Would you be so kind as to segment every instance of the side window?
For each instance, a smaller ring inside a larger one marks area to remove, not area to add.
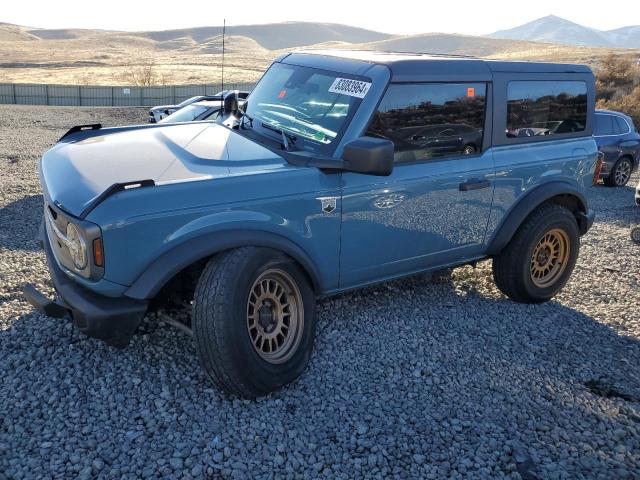
[[[472,154],[481,152],[485,112],[486,83],[463,83],[459,84],[394,84],[390,85],[367,131],[367,135],[386,138],[395,142],[395,162],[407,162],[427,160],[433,158]]]
[[[622,133],[622,131],[618,122],[616,121],[618,120],[617,117],[611,116],[611,118],[613,126],[613,133],[614,135],[618,135]]]
[[[510,81],[508,85],[507,118],[506,137],[513,138],[564,134],[584,131],[586,126],[587,110],[587,87],[585,82],[577,81]]]
[[[619,132],[621,134],[625,134],[629,133],[629,127],[625,120],[622,118],[616,115],[615,120],[618,126]]]
[[[613,116],[606,114],[596,114],[596,125],[594,135],[600,136],[607,135],[614,135],[613,122]]]

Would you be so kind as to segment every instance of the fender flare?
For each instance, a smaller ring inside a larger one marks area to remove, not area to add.
[[[511,210],[505,215],[488,244],[487,255],[497,255],[507,245],[523,221],[539,206],[552,198],[563,195],[575,198],[577,202],[578,211],[574,212],[582,235],[587,232],[593,221],[593,213],[588,211],[586,198],[578,188],[570,183],[562,181],[553,181],[539,186],[522,196]]]
[[[157,258],[142,272],[125,293],[127,297],[135,299],[152,299],[170,279],[182,270],[197,261],[228,249],[246,246],[268,247],[282,252],[290,256],[301,265],[308,275],[314,289],[319,294],[322,290],[322,285],[318,271],[310,256],[294,242],[283,236],[269,232],[254,230],[228,230],[204,234],[187,240],[165,252]]]

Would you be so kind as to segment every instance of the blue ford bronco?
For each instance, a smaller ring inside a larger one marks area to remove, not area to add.
[[[416,54],[332,51],[303,51],[276,58],[241,109],[233,92],[225,97],[223,121],[102,128],[98,125],[73,127],[41,160],[39,172],[45,201],[43,243],[58,298],[51,300],[31,286],[24,287],[27,299],[46,315],[71,318],[82,331],[116,346],[126,346],[146,312],[175,296],[192,303],[191,329],[201,364],[213,382],[228,393],[250,398],[266,394],[298,378],[308,363],[315,337],[315,298],[403,276],[491,259],[497,287],[515,302],[535,303],[549,300],[567,283],[579,254],[580,238],[595,220],[584,195],[597,170],[597,150],[594,138],[594,76],[588,67],[579,65],[495,61]]]

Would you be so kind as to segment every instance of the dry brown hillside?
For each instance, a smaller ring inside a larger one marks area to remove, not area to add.
[[[126,85],[143,76],[155,84],[216,83],[220,81],[221,46],[221,27],[209,27],[151,32],[122,32],[75,29],[47,30],[0,23],[0,82]],[[290,22],[270,25],[235,26],[227,28],[225,78],[227,82],[253,82],[278,54],[301,47],[327,47],[460,54],[493,58],[579,62],[597,66],[611,52],[630,59],[640,57],[640,50],[571,46],[437,33],[409,36],[394,36],[341,25]],[[143,70],[153,75],[137,75]]]

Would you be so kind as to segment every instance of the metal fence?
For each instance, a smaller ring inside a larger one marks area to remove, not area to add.
[[[69,106],[150,106],[166,104],[176,104],[188,98],[198,95],[212,95],[218,93],[221,89],[221,84],[196,85],[152,86],[147,87],[129,86],[103,86],[28,84],[0,84],[0,104],[50,105]],[[229,84],[225,83],[225,89],[252,90],[254,83],[237,83]]]

